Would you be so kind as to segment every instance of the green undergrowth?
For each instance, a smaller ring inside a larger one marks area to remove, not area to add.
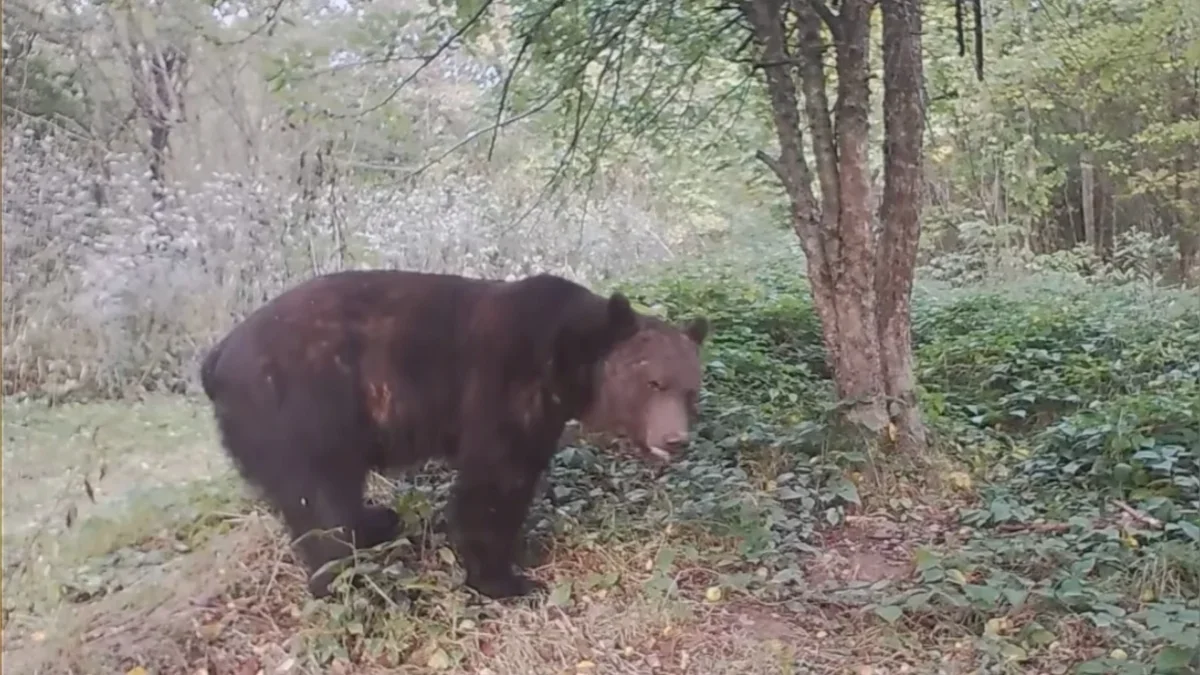
[[[1075,655],[1079,672],[1188,672],[1200,651],[1200,524],[1197,505],[1200,444],[1200,301],[1174,292],[1143,293],[1129,288],[919,293],[913,316],[922,403],[938,448],[968,468],[981,486],[973,504],[957,512],[960,540],[918,548],[913,578],[821,591],[821,600],[872,609],[880,621],[913,630],[934,621],[976,636],[982,666],[1014,669],[1035,664],[1066,640],[1064,621],[1079,621],[1106,647]],[[781,254],[750,272],[734,262],[683,271],[622,288],[642,308],[679,321],[703,313],[713,324],[705,349],[706,383],[697,440],[687,458],[662,473],[587,445],[571,446],[555,459],[544,496],[531,516],[532,536],[553,549],[620,548],[634,542],[655,542],[656,552],[635,592],[666,598],[697,593],[671,571],[698,565],[713,572],[707,580],[739,594],[793,604],[819,600],[803,574],[805,560],[817,551],[815,532],[841,525],[848,511],[863,505],[852,475],[869,459],[865,448],[848,441],[830,425],[832,387],[826,372],[820,330],[800,267]],[[423,539],[431,573],[400,563],[383,566],[406,590],[401,614],[359,600],[333,604],[328,617],[363,640],[326,638],[311,645],[328,659],[367,646],[383,651],[428,649],[429,632],[413,629],[414,606],[443,619],[465,616],[466,600],[417,600],[421,588],[444,588],[450,554],[441,533]],[[444,503],[447,481],[426,476],[407,479],[396,493],[414,531],[428,527]],[[553,579],[550,602],[569,605],[572,592],[616,582],[615,578]]]
[[[704,351],[706,372],[697,437],[687,457],[662,471],[581,441],[557,455],[530,518],[530,562],[550,587],[549,603],[569,612],[583,611],[582,596],[657,602],[704,602],[705,591],[720,586],[724,597],[766,601],[804,615],[816,605],[868,612],[907,645],[944,633],[971,640],[980,672],[1071,672],[1186,673],[1200,666],[1200,399],[1200,298],[1180,292],[1064,283],[987,290],[919,288],[914,301],[914,332],[921,401],[936,453],[971,477],[964,497],[930,493],[925,501],[952,523],[945,535],[904,543],[917,567],[910,577],[846,583],[815,582],[808,567],[851,516],[882,511],[899,523],[915,513],[911,495],[861,494],[858,479],[874,454],[836,425],[820,332],[801,267],[789,250],[748,265],[736,260],[691,267],[622,287],[640,307],[677,321],[704,314],[713,324]],[[319,670],[339,658],[465,666],[470,657],[463,635],[498,621],[499,611],[461,588],[461,572],[446,538],[441,516],[451,482],[446,471],[433,469],[404,476],[375,492],[396,505],[411,537],[362,557],[343,577],[338,595],[303,608],[302,650]]]
[[[677,321],[703,313],[713,324],[705,349],[706,381],[699,434],[688,457],[662,474],[589,445],[571,446],[555,459],[545,494],[531,517],[533,537],[561,550],[655,542],[656,552],[635,592],[666,598],[698,593],[671,572],[699,565],[712,572],[707,579],[735,593],[798,606],[815,601],[872,609],[881,621],[910,631],[939,622],[976,636],[982,666],[1013,669],[1033,667],[1068,639],[1063,621],[1080,622],[1104,648],[1074,655],[1079,672],[1189,672],[1200,652],[1200,526],[1197,491],[1200,460],[1200,301],[1176,292],[1078,286],[944,294],[922,288],[915,301],[914,326],[922,403],[937,449],[967,468],[980,488],[972,504],[955,512],[961,537],[918,549],[913,578],[816,591],[805,579],[804,562],[818,550],[816,532],[837,526],[863,501],[851,476],[868,462],[869,453],[832,427],[831,390],[817,321],[801,268],[790,255],[779,255],[749,271],[736,261],[674,271],[671,275],[622,287],[640,307]],[[412,627],[415,594],[406,592],[403,613],[366,609],[370,604],[336,603],[333,618],[365,636],[364,611],[390,639],[320,641],[328,658],[369,642],[380,650],[418,650],[430,636]],[[408,479],[396,493],[408,513],[437,517],[448,482],[427,476]],[[570,604],[571,592],[617,582],[604,576],[554,580],[551,603]],[[408,590],[444,586],[446,572],[401,571],[402,562],[389,568]],[[425,538],[425,557],[438,566],[452,558],[441,534]],[[467,611],[441,597],[428,610],[444,618]],[[431,527],[425,516],[415,515],[411,529]],[[882,501],[903,511],[906,499]]]
[[[1018,668],[1061,639],[1057,629],[1066,616],[1082,620],[1116,651],[1116,659],[1081,659],[1080,672],[1187,672],[1200,666],[1200,445],[1200,296],[1183,291],[1061,283],[943,294],[925,287],[915,295],[914,335],[922,405],[938,449],[970,469],[981,488],[973,505],[956,510],[963,540],[918,552],[916,578],[899,584],[883,584],[871,594],[848,588],[888,622],[949,621],[978,635],[985,660]],[[811,476],[817,500],[788,500],[792,493],[782,484],[764,501],[810,528],[839,518],[821,497],[844,494],[836,509],[858,501],[834,466],[852,470],[865,459],[862,450],[846,449],[828,424],[831,387],[825,375],[819,328],[800,269],[782,256],[747,275],[745,268],[703,269],[630,290],[640,303],[677,319],[702,312],[713,320],[712,341],[707,351],[710,421],[704,437],[715,445],[706,457],[718,457],[728,440],[711,421],[727,414],[740,428],[757,430],[747,444],[753,452],[771,447],[787,458],[779,468],[789,477],[797,466],[822,468]],[[786,551],[806,552],[804,544]]]

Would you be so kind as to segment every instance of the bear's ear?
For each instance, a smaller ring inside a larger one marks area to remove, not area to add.
[[[698,346],[702,346],[709,332],[709,323],[706,317],[697,317],[688,322],[683,328],[684,333]]]
[[[638,329],[638,316],[627,297],[619,292],[614,292],[610,297],[607,304],[608,312],[608,326],[613,344],[620,342],[632,336]]]
[[[635,334],[638,328],[638,316],[625,296],[619,293],[615,293],[606,300],[593,296],[571,308],[563,319],[554,341],[554,354],[559,368],[569,370],[593,364],[602,359],[617,344]]]

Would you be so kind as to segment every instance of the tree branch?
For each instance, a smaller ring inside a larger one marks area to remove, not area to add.
[[[800,55],[798,67],[805,103],[805,111],[810,127],[815,164],[821,192],[822,227],[825,232],[825,251],[832,268],[836,268],[841,254],[837,235],[838,221],[841,211],[841,172],[839,166],[839,154],[831,116],[823,57],[825,42],[820,32],[821,20],[812,8],[821,0],[792,0],[792,8],[797,17],[796,31]]]
[[[380,109],[395,99],[402,89],[410,83],[434,61],[438,58],[472,28],[484,15],[496,0],[483,0],[479,9],[459,28],[455,30],[453,34],[440,43],[433,53],[423,59],[421,64],[414,71],[408,75],[382,99],[374,105],[352,113],[328,113],[329,117],[335,119],[348,119],[365,115]]]
[[[834,13],[822,0],[807,0],[807,2],[828,28],[835,42],[840,42],[842,39],[842,30],[839,16]]]
[[[800,128],[799,102],[789,63],[791,58],[787,51],[784,35],[783,0],[743,0],[742,9],[751,25],[760,48],[762,60],[770,64],[762,67],[770,100],[772,114],[780,148],[780,156],[776,161],[761,151],[755,155],[779,176],[791,202],[794,229],[804,248],[815,293],[830,293],[828,263],[818,228],[820,211],[811,187],[812,176],[803,154],[803,135]]]
[[[786,172],[778,160],[772,157],[763,150],[756,150],[755,157],[764,163],[778,178],[785,188],[788,186],[790,180]]]
[[[516,73],[519,69],[525,55],[532,43],[535,35],[546,19],[558,8],[565,4],[565,0],[557,0],[538,18],[534,25],[525,35],[520,48],[509,71],[506,75],[502,85],[501,97],[496,110],[494,129],[487,153],[487,160],[491,160],[498,137],[498,132],[501,127],[498,123],[502,118],[505,107],[507,103],[511,85]]]

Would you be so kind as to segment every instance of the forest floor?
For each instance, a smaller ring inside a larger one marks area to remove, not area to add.
[[[6,403],[4,411],[4,665],[12,673],[200,673],[217,674],[427,672],[512,674],[693,673],[707,675],[789,673],[1065,673],[1073,663],[1104,653],[1103,641],[1089,623],[1070,619],[1054,628],[1054,643],[1019,659],[987,654],[979,621],[886,621],[855,597],[912,579],[924,551],[952,549],[967,533],[956,516],[957,502],[923,504],[901,499],[885,510],[858,513],[818,534],[819,543],[795,573],[803,590],[769,597],[736,589],[737,541],[680,530],[603,539],[584,529],[551,540],[531,572],[554,588],[548,597],[501,604],[483,602],[462,589],[450,550],[435,546],[419,555],[420,579],[406,581],[408,594],[354,595],[317,604],[309,601],[277,521],[247,498],[216,443],[206,407],[182,399],[156,398],[133,404],[42,405]]]

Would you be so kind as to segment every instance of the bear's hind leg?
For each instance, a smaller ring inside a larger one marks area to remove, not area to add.
[[[534,493],[538,473],[485,465],[474,468],[468,465],[459,469],[450,502],[451,530],[455,545],[466,571],[466,585],[490,598],[499,599],[526,595],[541,588],[542,584],[513,571],[518,536]]]
[[[355,526],[355,543],[360,548],[371,548],[394,539],[400,534],[400,517],[394,509],[383,505],[368,504],[364,506],[360,513],[358,522]]]
[[[393,538],[398,530],[399,516],[387,507],[365,505],[363,492],[375,441],[362,427],[354,407],[339,407],[338,403],[351,400],[351,392],[332,387],[293,387],[277,401],[239,401],[218,407],[217,418],[222,441],[244,479],[257,487],[280,515],[295,542],[295,553],[310,574],[310,589],[315,597],[327,596],[334,572],[315,574],[324,564],[349,556],[357,548],[369,548]]]
[[[273,486],[271,498],[280,508],[284,520],[295,542],[296,552],[310,573],[309,588],[314,597],[321,598],[330,594],[329,585],[337,574],[337,569],[319,570],[325,564],[348,557],[357,549],[369,548],[389,540],[398,530],[399,518],[395,512],[385,507],[364,505],[362,498],[362,489],[366,474],[366,467],[344,466],[336,471],[312,471],[304,478]]]

